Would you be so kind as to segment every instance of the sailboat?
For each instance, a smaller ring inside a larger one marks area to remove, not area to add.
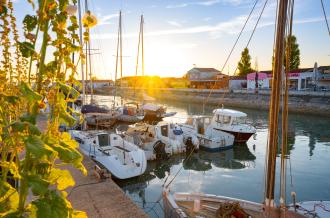
[[[93,131],[85,131],[71,130],[70,133],[73,138],[80,144],[79,148],[84,154],[90,157],[96,162],[105,168],[115,177],[119,179],[126,179],[131,178],[142,175],[145,171],[147,166],[147,162],[146,157],[144,151],[139,148],[135,145],[126,141],[120,136],[116,134],[110,133],[103,131],[91,130]]]
[[[116,59],[115,80],[115,88],[114,101],[114,105],[113,110],[119,113],[118,114],[117,120],[120,121],[128,123],[135,123],[141,121],[144,117],[142,109],[140,108],[138,104],[134,102],[130,102],[125,104],[123,104],[123,100],[121,98],[121,104],[120,106],[116,106],[117,85],[118,63],[119,64],[120,70],[120,88],[122,88],[123,74],[123,64],[122,57],[123,59],[122,46],[122,13],[120,10],[119,15],[119,26],[118,30],[117,49]]]
[[[91,65],[90,40],[86,44],[85,53],[86,51],[86,65],[84,69],[84,64],[81,60],[82,84],[82,89],[81,108],[81,112],[84,116],[84,120],[86,121],[87,126],[91,126],[104,127],[112,126],[116,121],[116,117],[118,116],[118,113],[110,110],[106,105],[99,105],[93,101],[93,90]],[[87,20],[86,16],[91,16],[91,12],[88,9],[88,5],[87,0],[85,0],[85,9],[86,13],[83,18],[81,15],[81,6],[80,1],[78,1],[79,23],[79,29],[80,41],[82,44],[82,21],[83,19]],[[91,96],[90,104],[86,104],[86,98],[85,91],[86,87],[85,85],[86,83],[85,78],[86,80],[89,74],[89,88]]]
[[[163,118],[173,116],[177,113],[176,112],[166,113],[167,108],[165,106],[157,105],[150,102],[157,100],[147,95],[146,93],[143,93],[142,97],[143,101],[141,108],[144,116],[143,121],[151,123],[157,122],[162,120]],[[136,65],[135,78],[134,89],[134,93],[133,98],[137,97],[136,96],[136,86],[138,74],[140,55],[140,50],[141,52],[141,70],[142,78],[145,74],[144,52],[144,17],[145,16],[141,15],[140,23],[140,27],[138,43],[138,48]]]
[[[285,161],[286,149],[287,125],[288,119],[287,115],[288,109],[288,68],[289,64],[286,63],[285,76],[286,74],[284,88],[282,85],[282,81],[284,53],[284,42],[286,34],[291,36],[291,32],[293,9],[293,3],[289,0],[279,0],[278,4],[276,28],[273,75],[271,96],[269,112],[269,123],[265,179],[265,197],[263,203],[259,203],[233,198],[200,193],[170,193],[169,186],[175,177],[165,186],[163,193],[164,212],[166,217],[246,217],[305,217],[306,210],[298,210],[299,205],[295,204],[290,206],[286,206]],[[278,144],[279,116],[281,104],[282,88],[286,89],[283,94],[282,125],[281,174],[280,197],[280,205],[276,207],[274,198],[275,184],[276,154]],[[309,205],[314,203],[313,212],[317,217],[324,215],[325,209],[321,213],[322,207],[315,207],[316,203],[324,205],[326,204],[330,205],[329,202],[313,202],[309,204],[305,203],[304,206]],[[286,32],[287,27],[290,27],[290,32]],[[328,212],[324,217],[330,217]],[[290,19],[290,23],[286,24],[288,19]]]

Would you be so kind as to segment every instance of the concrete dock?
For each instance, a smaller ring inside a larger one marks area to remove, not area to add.
[[[71,203],[74,209],[82,211],[85,211],[90,218],[124,218],[132,217],[143,218],[148,217],[143,210],[136,205],[120,188],[111,178],[100,180],[95,176],[94,171],[95,164],[88,156],[84,156],[83,164],[88,171],[88,175],[84,176],[80,170],[70,166],[65,166],[64,168],[70,171],[75,181],[75,187],[69,187],[66,191],[68,194],[68,199]],[[42,131],[46,130],[47,120],[47,115],[40,115],[37,120],[37,126]]]
[[[114,217],[118,218],[133,217],[140,217],[142,218],[147,217],[143,210],[138,207],[111,179],[100,180],[93,174],[95,163],[86,156],[83,161],[84,165],[88,171],[88,175],[84,176],[81,172],[74,168],[68,167],[76,183],[74,187],[71,187],[66,190],[68,193],[68,199],[71,203],[73,207],[77,210],[85,211],[89,217],[93,218],[104,217]]]

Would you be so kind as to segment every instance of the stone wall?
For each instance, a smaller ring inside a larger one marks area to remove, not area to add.
[[[139,89],[135,91],[140,94],[145,93],[158,99],[170,101],[176,101],[201,104],[201,107],[205,103],[209,105],[213,105],[219,107],[223,104],[227,106],[242,107],[267,110],[269,106],[270,94],[270,90],[260,90],[258,94],[253,91],[243,90],[227,91],[229,90],[214,90],[210,92],[210,90],[184,89],[157,89],[147,90]],[[330,92],[307,92],[291,91],[289,98],[289,111],[296,112],[330,116]],[[132,89],[124,89],[120,92],[124,96],[130,96],[134,93]]]

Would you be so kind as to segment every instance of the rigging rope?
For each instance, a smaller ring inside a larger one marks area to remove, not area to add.
[[[232,53],[236,46],[245,28],[247,23],[251,16],[259,0],[256,0],[252,8],[252,9],[249,14],[239,34],[229,54],[227,57],[227,58],[221,70],[222,73],[229,59],[232,54]]]
[[[282,91],[282,121],[281,152],[281,162],[280,183],[280,192],[281,206],[285,208],[286,202],[286,160],[288,141],[288,98],[289,76],[290,69],[291,48],[292,26],[293,18],[294,0],[289,0],[288,5],[287,17],[286,34],[286,41],[285,48],[286,54],[285,73],[285,77],[283,78]]]
[[[237,44],[245,28],[247,23],[251,16],[259,0],[256,0],[246,20],[236,40],[223,66],[221,70],[222,73],[229,59]],[[208,100],[212,93],[215,87],[216,83],[216,81],[212,87],[211,88],[211,92],[210,90],[209,94],[206,99],[203,103],[203,112],[204,114],[204,109],[205,105],[208,101]],[[223,95],[222,97],[224,97]]]
[[[323,0],[319,0],[321,1],[321,4],[323,11],[324,16],[328,31],[330,37],[330,30],[327,18],[324,5]]]
[[[245,47],[246,48],[248,48],[249,45],[255,32],[258,25],[263,13],[268,2],[268,0],[266,0],[264,4],[260,14],[255,25],[253,30]],[[235,69],[234,74],[237,70],[238,68],[238,64]],[[241,62],[241,59],[240,60]]]
[[[259,16],[255,25],[252,32],[246,45],[245,48],[249,48],[248,47],[252,39],[252,37],[253,37],[257,27],[262,16],[266,6],[268,2],[268,0],[266,0],[263,6]],[[238,64],[235,69],[234,74],[237,70],[238,68]],[[221,102],[219,101],[218,105],[216,106],[219,107]],[[226,93],[223,93],[223,97],[224,95]],[[242,58],[243,57],[241,57],[240,62]]]
[[[266,191],[267,187],[266,178],[268,165],[267,158],[269,154],[268,141],[267,143],[267,147],[265,157],[265,161],[264,174],[263,178],[264,184],[264,199],[266,199]],[[276,40],[277,26],[278,13],[279,9],[279,4],[278,0],[275,2],[277,3],[276,8],[276,12],[274,29],[273,44],[273,56],[271,57],[275,57],[275,44]],[[274,66],[272,63],[272,73],[273,71]],[[268,119],[268,123],[270,123],[270,116]]]

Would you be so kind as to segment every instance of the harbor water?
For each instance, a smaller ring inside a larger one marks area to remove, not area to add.
[[[160,162],[155,161],[149,162],[146,172],[143,176],[123,181],[116,181],[126,194],[151,217],[163,217],[162,192],[165,183],[171,182],[169,188],[171,192],[199,192],[232,197],[258,202],[262,202],[264,198],[264,182],[265,162],[268,128],[268,112],[261,110],[253,110],[241,108],[230,108],[239,110],[248,114],[248,122],[254,125],[257,129],[257,134],[244,145],[234,145],[234,148],[226,151],[212,153],[203,151],[196,152],[187,159],[185,154],[173,156],[167,160]],[[289,114],[289,154],[287,160],[287,203],[292,203],[291,192],[296,192],[296,201],[317,200],[330,200],[330,170],[329,166],[330,160],[330,118],[299,114]],[[166,121],[175,122],[184,122],[186,117],[190,115],[212,115],[213,107],[206,106],[203,113],[203,105],[174,102],[166,102],[156,101],[152,103],[166,105],[168,112],[177,111],[176,117],[166,118]],[[94,96],[95,100],[101,104],[112,105],[113,96]],[[276,199],[279,199],[279,166],[280,156],[278,155],[276,175]],[[129,102],[129,99],[123,99],[124,102]],[[116,98],[119,103],[120,98]]]

